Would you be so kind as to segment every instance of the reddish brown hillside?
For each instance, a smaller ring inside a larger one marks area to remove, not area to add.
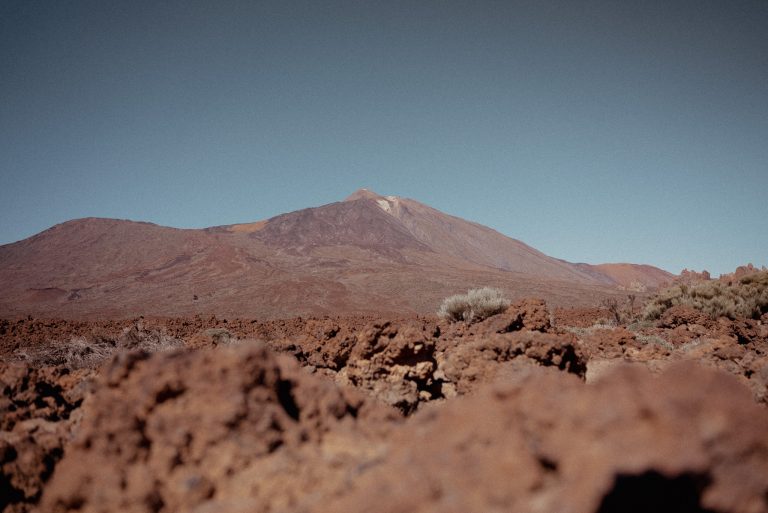
[[[0,247],[0,316],[35,314],[75,317],[86,316],[181,315],[204,313],[271,318],[311,314],[432,313],[444,296],[486,284],[504,289],[513,298],[538,295],[557,305],[588,304],[608,294],[617,294],[620,281],[601,269],[555,259],[486,227],[448,215],[413,200],[379,195],[362,189],[345,201],[285,214],[263,221],[198,230],[182,230],[138,222],[90,218],[66,222],[25,240]],[[638,279],[655,275],[642,271]]]
[[[675,277],[673,274],[653,266],[623,263],[616,263],[614,264],[601,264],[593,266],[596,270],[611,278],[618,285],[627,289],[632,290],[651,288],[655,288],[671,282]]]
[[[401,224],[414,238],[437,253],[448,255],[479,265],[550,279],[557,279],[579,283],[604,284],[611,283],[605,277],[589,275],[570,263],[550,257],[519,241],[506,236],[487,227],[446,214],[414,200],[392,196],[381,196],[369,191],[354,193],[345,202],[354,205],[374,205]]]
[[[311,208],[281,215],[271,219],[259,230],[249,235],[269,246],[295,250],[304,253],[313,248],[333,246],[353,246],[391,255],[406,249],[422,251],[430,251],[430,247],[418,241],[402,224],[382,210],[375,202],[367,200],[351,202],[340,202],[317,208]]]

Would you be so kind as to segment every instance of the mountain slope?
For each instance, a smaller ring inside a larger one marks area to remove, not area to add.
[[[0,247],[0,315],[129,316],[142,314],[177,315],[199,313],[267,317],[314,314],[433,312],[442,297],[471,287],[489,285],[501,287],[514,297],[537,294],[557,304],[589,304],[597,297],[618,293],[617,288],[628,275],[632,280],[669,274],[655,268],[634,266],[615,268],[568,263],[551,257],[488,228],[443,213],[415,201],[361,190],[341,202],[284,214],[263,221],[197,230],[183,230],[130,221],[90,218],[66,222],[20,242]]]
[[[352,203],[344,202],[330,204],[322,207],[306,209],[281,215],[268,220],[262,229],[252,233],[251,237],[261,241],[270,246],[300,250],[323,246],[354,246],[392,255],[406,249],[429,251],[430,247],[417,240],[405,227],[383,211],[376,203],[366,200]]]
[[[618,285],[627,289],[652,288],[656,288],[672,282],[675,276],[667,271],[648,265],[644,265],[624,263],[614,263],[610,264],[599,264],[591,267],[608,276]]]
[[[523,273],[531,276],[584,283],[611,284],[611,280],[603,276],[592,276],[572,264],[550,257],[518,240],[510,238],[487,227],[448,215],[414,200],[389,196],[383,197],[366,190],[364,194],[354,194],[345,201],[357,203],[375,203],[380,209],[401,222],[415,239],[436,252],[460,258],[472,263],[506,271]]]

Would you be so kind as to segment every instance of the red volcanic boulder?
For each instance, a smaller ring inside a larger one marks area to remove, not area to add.
[[[36,369],[21,364],[0,364],[0,448],[0,510],[11,513],[28,511],[38,502],[44,486],[61,456],[68,440],[79,419],[77,412],[89,388],[89,378],[94,371],[72,371],[62,368],[44,368]]]
[[[532,366],[552,367],[584,377],[586,369],[586,360],[573,335],[559,335],[525,331],[476,337],[456,342],[442,350],[437,356],[438,371],[435,375],[442,381],[442,392],[448,397],[469,392],[481,384],[494,380],[501,374],[516,373],[521,367]]]
[[[505,311],[500,314],[492,316],[485,320],[477,324],[474,330],[475,333],[504,333],[521,330],[538,331],[545,332],[550,329],[550,314],[545,301],[540,299],[532,298],[527,298],[512,304]]]
[[[562,308],[555,310],[555,324],[559,327],[564,326],[582,328],[587,328],[600,323],[611,317],[610,312],[604,308],[594,308]]]
[[[674,280],[675,283],[686,283],[690,284],[703,281],[707,281],[711,280],[711,275],[708,271],[704,270],[701,272],[697,272],[693,270],[683,269],[680,274],[679,277]]]
[[[319,368],[338,371],[346,364],[353,346],[356,342],[356,336],[353,328],[343,322],[330,319],[308,319],[305,324],[303,332],[293,337],[271,341],[268,345],[277,351],[291,354],[304,364]]]
[[[691,359],[732,374],[741,382],[752,390],[755,400],[764,403],[768,403],[768,343],[739,344],[731,337],[720,337],[712,339],[707,338],[698,343],[679,350],[679,354],[672,354],[676,358]]]
[[[345,366],[338,374],[337,378],[339,382],[356,386],[372,394],[387,404],[396,407],[406,414],[411,412],[417,407],[419,402],[433,399],[437,393],[433,374],[436,368],[435,355],[435,342],[425,325],[418,323],[413,323],[397,326],[387,323],[371,325],[358,335]]]
[[[713,321],[709,317],[700,311],[689,306],[681,305],[675,305],[665,311],[658,322],[658,326],[664,328],[675,328],[682,325],[697,325],[707,327],[712,327]]]
[[[137,353],[122,354],[105,369],[92,400],[87,404],[78,438],[69,446],[42,499],[43,512],[81,511],[162,512],[210,511],[279,511],[317,492],[321,485],[332,489],[343,481],[346,462],[356,456],[355,463],[362,463],[375,452],[375,447],[357,428],[357,422],[370,417],[380,421],[395,418],[395,413],[365,401],[356,391],[337,387],[331,382],[301,371],[292,359],[275,356],[259,343],[206,351],[159,353],[152,355]]]
[[[624,330],[585,330],[584,341],[572,335],[523,329],[505,333],[439,333],[432,322],[375,323],[352,331],[350,347],[333,346],[347,337],[345,323],[326,319],[307,323],[297,331],[301,354],[325,366],[323,373],[301,368],[291,356],[274,354],[260,343],[223,344],[215,349],[151,354],[123,353],[102,368],[90,394],[81,374],[55,369],[0,366],[0,493],[6,512],[42,512],[248,513],[352,511],[423,512],[505,511],[587,513],[646,510],[734,513],[761,513],[768,510],[768,409],[752,401],[747,385],[758,401],[767,401],[768,348],[761,338],[741,345],[733,337],[702,338],[680,346],[667,345],[664,354],[647,349],[671,331],[653,327],[646,336]],[[586,362],[593,349],[598,356],[614,355],[592,385],[583,383]],[[621,360],[642,361],[649,358],[664,365],[651,365],[660,375],[622,365]],[[678,362],[687,357],[737,376]],[[334,354],[346,354],[337,372],[331,369]],[[382,401],[413,415],[405,418]],[[591,342],[587,334],[607,331]]]
[[[746,265],[742,266],[738,266],[733,273],[722,274],[718,280],[727,283],[732,283],[737,281],[745,277],[759,272],[763,272],[767,270],[765,266],[761,268],[756,268],[751,262]]]
[[[766,343],[765,336],[761,337],[763,331],[757,321],[750,319],[743,319],[733,320],[725,318],[720,318],[717,322],[716,330],[719,334],[730,337],[736,340],[741,344],[747,344],[761,340]]]
[[[643,369],[622,367],[594,385],[585,385],[568,373],[533,370],[518,378],[435,408],[424,409],[394,433],[385,457],[360,472],[347,494],[318,503],[312,511],[418,512],[423,513],[502,511],[584,513],[603,513],[619,511],[667,511],[757,513],[768,511],[768,411],[753,402],[746,390],[730,376],[689,365],[673,367],[657,378]]]
[[[635,334],[622,327],[606,327],[604,328],[595,328],[587,330],[582,339],[582,346],[589,357],[610,358],[618,358],[623,356],[629,348],[638,349],[643,346],[636,339]]]

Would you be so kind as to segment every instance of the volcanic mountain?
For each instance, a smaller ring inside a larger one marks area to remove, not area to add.
[[[488,285],[503,289],[513,298],[536,295],[558,305],[590,304],[600,297],[619,294],[626,286],[654,287],[674,276],[654,267],[629,264],[573,264],[546,255],[525,244],[486,227],[441,212],[416,201],[361,189],[341,202],[279,215],[265,221],[200,229],[175,229],[142,222],[94,218],[79,219],[60,224],[22,241],[0,247],[0,316],[35,315],[75,317],[125,317],[139,315],[185,315],[197,313],[267,318],[307,315],[377,313],[431,313],[443,297],[474,287]]]

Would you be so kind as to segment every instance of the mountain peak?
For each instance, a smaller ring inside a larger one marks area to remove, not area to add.
[[[371,190],[365,188],[361,188],[356,191],[346,198],[344,201],[353,201],[361,199],[377,199],[382,198],[382,196]]]
[[[603,291],[615,297],[617,286],[628,292],[671,280],[666,272],[644,266],[573,264],[551,257],[487,227],[449,215],[411,199],[382,195],[362,188],[343,201],[282,214],[263,221],[198,230],[181,230],[127,221],[90,219],[69,222],[17,243],[0,246],[0,317],[60,313],[67,316],[136,315],[146,313],[174,316],[200,312],[203,307],[245,316],[260,315],[341,314],[382,310],[428,313],[444,296],[482,284],[497,284],[507,290],[525,291],[567,304],[588,304]],[[182,298],[179,303],[166,301],[168,292]]]

